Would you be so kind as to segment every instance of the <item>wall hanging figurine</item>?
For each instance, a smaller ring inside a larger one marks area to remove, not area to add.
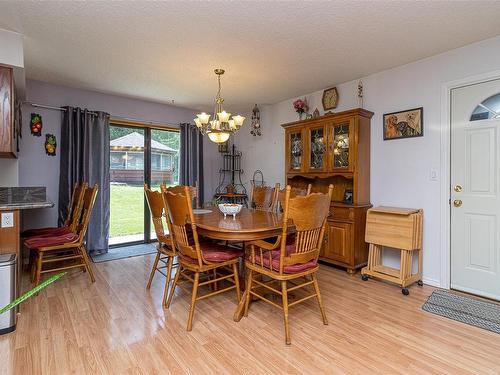
[[[41,116],[38,114],[32,113],[31,116],[31,121],[30,126],[31,134],[34,136],[41,136],[42,132],[43,125]]]
[[[361,80],[358,83],[358,106],[359,108],[363,108],[363,94],[364,96],[363,89],[363,84]]]
[[[256,103],[252,111],[252,113],[251,122],[252,120],[251,127],[251,134],[254,136],[261,136],[261,128],[260,115],[260,111],[258,107]]]
[[[47,155],[51,156],[55,156],[56,154],[56,148],[57,146],[56,139],[55,135],[51,134],[46,134],[45,149]]]

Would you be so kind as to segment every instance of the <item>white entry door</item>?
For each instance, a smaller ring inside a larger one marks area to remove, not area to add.
[[[451,93],[451,245],[451,288],[495,299],[500,301],[500,79],[455,89]]]

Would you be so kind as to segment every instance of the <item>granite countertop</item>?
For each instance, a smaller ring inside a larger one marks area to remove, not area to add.
[[[44,201],[46,202],[22,202],[6,204],[0,204],[0,211],[6,211],[17,210],[28,209],[49,208],[53,207],[55,203],[48,201]]]
[[[11,210],[46,208],[50,208],[54,206],[54,203],[47,200],[46,195],[46,187],[0,187],[0,211]]]

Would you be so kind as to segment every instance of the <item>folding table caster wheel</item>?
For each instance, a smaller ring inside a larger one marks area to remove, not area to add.
[[[364,281],[366,281],[370,278],[366,275],[362,275],[362,280]]]
[[[407,288],[403,288],[402,290],[402,294],[406,296],[409,295],[409,290]]]
[[[418,280],[417,284],[420,286],[423,286],[423,281],[422,280]]]

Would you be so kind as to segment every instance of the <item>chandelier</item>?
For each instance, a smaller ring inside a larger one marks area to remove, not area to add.
[[[194,119],[194,123],[203,135],[208,135],[209,139],[215,143],[224,143],[229,139],[230,135],[236,132],[243,124],[245,117],[240,115],[233,116],[231,117],[231,113],[224,111],[222,105],[224,100],[221,96],[221,76],[226,72],[222,69],[215,69],[214,71],[218,79],[218,91],[215,100],[215,106],[213,118],[214,119],[210,120],[211,115],[204,112],[197,114],[197,118]]]

